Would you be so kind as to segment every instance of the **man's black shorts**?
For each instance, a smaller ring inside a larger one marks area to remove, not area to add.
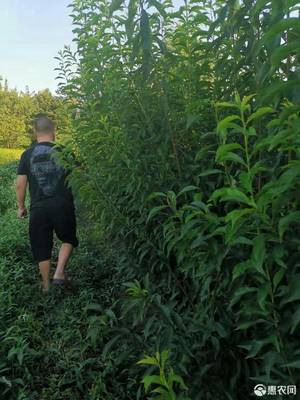
[[[30,211],[29,230],[32,253],[36,261],[40,262],[51,259],[51,255],[53,246],[53,232],[55,232],[58,239],[64,243],[69,243],[76,247],[78,246],[78,241],[76,235],[76,223],[75,212],[73,204],[67,203],[55,204],[48,205],[44,204],[43,206],[34,208]]]

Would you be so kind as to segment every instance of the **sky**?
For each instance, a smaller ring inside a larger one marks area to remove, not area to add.
[[[57,60],[53,59],[64,45],[70,45],[72,41],[72,30],[71,19],[68,15],[71,11],[67,6],[72,0],[0,0],[0,76],[8,80],[8,84],[10,88],[16,88],[23,91],[28,84],[30,91],[37,91],[47,87],[54,93],[57,87],[57,82],[55,79],[57,72],[53,70],[57,65]]]

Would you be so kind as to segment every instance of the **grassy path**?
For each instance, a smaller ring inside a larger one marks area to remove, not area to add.
[[[2,190],[5,194],[1,204],[3,211],[0,218],[1,229],[0,242],[0,339],[2,344],[0,350],[0,399],[17,400],[41,400],[86,399],[111,398],[110,378],[105,377],[110,374],[111,361],[104,360],[101,354],[110,319],[106,310],[112,297],[111,289],[113,285],[112,268],[99,260],[100,256],[89,250],[82,239],[80,248],[76,251],[68,269],[74,280],[74,286],[68,290],[54,287],[46,297],[41,293],[37,267],[31,257],[27,235],[28,221],[17,220],[14,207],[13,178],[16,165],[0,167],[0,176],[6,185]]]

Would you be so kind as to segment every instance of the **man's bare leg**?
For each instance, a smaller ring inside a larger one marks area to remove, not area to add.
[[[42,280],[43,292],[47,292],[49,289],[49,277],[51,265],[51,260],[47,260],[39,262],[39,267],[40,273],[42,277]]]
[[[68,243],[63,243],[60,249],[59,254],[58,261],[55,273],[53,277],[53,279],[65,279],[65,277],[64,270],[72,254],[73,249],[73,245]]]

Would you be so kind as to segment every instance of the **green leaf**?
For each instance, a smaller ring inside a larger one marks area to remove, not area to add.
[[[271,128],[280,126],[281,121],[280,118],[275,118],[273,119],[269,122],[268,122],[266,126],[268,129]],[[267,142],[269,138],[266,138]]]
[[[273,278],[273,286],[275,292],[276,290],[276,289],[279,284],[286,273],[286,269],[283,268],[281,269],[275,273],[274,277]]]
[[[165,364],[167,361],[168,360],[170,351],[169,350],[165,350],[161,353],[160,357],[162,369],[164,369],[165,365]]]
[[[251,193],[252,189],[252,178],[250,173],[244,171],[240,173],[239,178],[242,188],[249,193]]]
[[[197,191],[195,190],[199,191],[199,187],[191,185],[189,186],[187,186],[182,189],[178,194],[177,197],[185,193],[192,191]]]
[[[258,340],[252,341],[242,345],[239,345],[237,346],[245,349],[248,350],[248,354],[246,358],[246,359],[250,358],[254,358],[258,356],[259,353],[265,345],[269,345],[267,344],[272,343],[274,344],[274,340],[278,345],[278,341],[276,336],[274,335],[270,336],[272,337],[262,340]]]
[[[147,198],[148,201],[155,199],[159,197],[163,197],[165,198],[168,196],[163,192],[152,192]]]
[[[238,155],[232,152],[229,152],[221,158],[220,157],[219,162],[231,161],[234,162],[239,163],[245,166],[246,166],[246,164],[244,160]]]
[[[252,95],[244,96],[241,103],[241,108],[240,106],[241,111],[246,111],[248,109],[250,110],[249,102],[252,100],[255,95],[256,94],[250,94]]]
[[[0,379],[0,383],[1,383],[9,387],[10,389],[12,386],[12,382],[5,377],[6,376],[1,376]]]
[[[134,32],[134,19],[137,12],[137,0],[129,0],[128,9],[128,17],[126,21],[125,22],[125,27],[129,42],[130,41]]]
[[[9,351],[7,357],[8,360],[12,360],[14,358],[15,354],[19,353],[18,352],[18,349],[14,347],[12,347]]]
[[[263,319],[259,319],[257,320],[245,321],[238,324],[235,330],[246,330],[252,326],[255,326],[260,323],[265,323],[265,320]]]
[[[155,7],[160,14],[165,18],[167,17],[167,13],[165,9],[165,6],[163,4],[156,0],[148,0],[149,7],[150,6],[151,6]]]
[[[188,388],[185,384],[182,377],[176,374],[172,375],[172,376],[170,380],[174,382],[177,382],[179,385],[181,389],[183,389],[187,390]]]
[[[296,40],[285,45],[281,46],[274,51],[271,56],[271,63],[274,67],[278,67],[282,61],[283,60],[291,56],[294,52],[299,53],[300,51],[300,47],[299,42],[300,41]]]
[[[269,340],[274,346],[277,352],[279,353],[281,352],[281,348],[278,338],[279,337],[275,334],[274,334],[270,336],[270,340]]]
[[[124,1],[125,0],[112,0],[109,7],[109,15],[111,16],[115,11],[120,9],[120,7]]]
[[[162,304],[158,301],[156,301],[156,304],[159,309],[161,312],[161,314],[172,327],[173,325],[173,323],[171,317],[171,309],[166,305]]]
[[[205,239],[201,233],[191,244],[190,248],[193,249],[194,249],[203,244],[206,243]]]
[[[187,118],[186,127],[188,129],[196,122],[198,122],[200,117],[198,116],[200,115],[188,114]]]
[[[300,369],[300,360],[297,360],[290,363],[286,364],[285,363],[285,367],[293,368],[296,369]]]
[[[158,362],[156,358],[154,357],[146,356],[145,358],[137,362],[137,364],[144,365],[158,365]]]
[[[291,324],[290,333],[293,334],[297,328],[300,323],[300,306],[295,312],[291,318],[292,323]]]
[[[237,115],[230,115],[219,122],[217,126],[217,131],[221,133],[225,131],[231,127],[231,124],[229,124],[233,121],[242,119]]]
[[[160,385],[161,384],[161,380],[159,376],[157,375],[148,375],[150,376],[145,376],[142,380],[143,385],[144,383],[145,391],[147,392],[149,388],[152,384],[156,384]]]
[[[234,96],[235,102],[239,107],[240,109],[241,102],[241,98],[239,93],[237,92],[239,91],[235,91]]]
[[[231,201],[245,204],[250,206],[254,206],[253,201],[242,192],[239,190],[235,188],[221,188],[223,189],[219,189],[215,190],[210,199],[210,201],[214,201],[218,199],[220,199],[221,202],[226,201]]]
[[[284,305],[288,303],[300,300],[300,274],[295,274],[292,278],[289,283],[288,290],[286,297],[283,298],[281,302],[281,305]]]
[[[262,310],[265,310],[266,306],[266,299],[268,296],[270,292],[270,288],[269,283],[266,283],[266,284],[259,288],[257,295],[257,301],[259,305]]]
[[[294,211],[296,212],[292,212],[286,216],[281,218],[279,221],[278,228],[280,241],[282,242],[283,236],[286,231],[291,223],[298,222],[300,221],[300,211]]]
[[[299,0],[287,0],[287,4],[288,8],[291,8],[296,5],[299,5]]]
[[[17,355],[17,358],[20,366],[21,364],[22,366],[24,355],[23,351],[19,351]]]
[[[250,214],[254,211],[253,210],[252,208],[243,208],[245,209],[240,209],[234,210],[227,214],[225,218],[225,222],[231,222],[232,226],[234,226],[240,219],[246,215]]]
[[[105,358],[107,353],[108,353],[115,343],[122,338],[123,338],[123,335],[121,334],[115,335],[112,339],[107,342],[102,351],[102,355],[104,359]]]
[[[270,379],[270,374],[273,367],[276,363],[281,362],[281,358],[277,351],[269,351],[269,352],[263,355],[263,362],[264,368],[266,372],[267,380],[268,382]]]
[[[249,117],[247,121],[247,125],[252,121],[253,121],[267,114],[274,112],[274,110],[270,107],[261,107]]]
[[[234,280],[245,273],[246,272],[250,269],[251,265],[252,264],[248,261],[244,261],[244,262],[239,263],[234,267],[232,275],[232,279]]]
[[[252,246],[253,245],[253,241],[248,238],[247,238],[243,236],[240,236],[236,238],[232,243],[236,244],[240,244],[248,246]]]
[[[290,90],[299,87],[300,83],[300,79],[293,79],[286,81],[273,83],[273,84],[266,88],[262,88],[260,92],[261,102],[265,102],[270,101],[274,99],[274,97],[281,95],[288,94]]]
[[[254,5],[250,11],[252,15],[259,15],[259,14],[262,10],[262,9],[266,7],[266,6],[269,2],[269,0],[257,0],[254,4]]]
[[[285,31],[293,28],[299,31],[300,29],[300,23],[299,18],[293,17],[289,17],[291,18],[283,19],[271,27],[263,36],[261,40],[262,45],[263,44],[270,40],[274,39],[274,38],[277,34],[281,34]]]
[[[248,354],[245,358],[247,359],[249,358],[253,358],[257,356],[257,355],[261,350],[265,344],[265,341],[261,340],[253,340],[253,342],[250,347]]]
[[[147,321],[145,325],[144,332],[145,339],[146,339],[150,336],[151,332],[151,329],[154,324],[156,320],[156,316],[154,315],[151,316],[151,317],[147,319]]]
[[[103,310],[103,306],[100,304],[93,303],[89,304],[85,306],[85,310],[87,311],[91,310],[92,311],[98,311],[102,312]]]
[[[216,107],[233,108],[235,108],[239,109],[239,106],[238,105],[234,103],[224,102],[218,102],[214,105],[216,105]]]
[[[282,245],[280,246],[276,246],[273,251],[273,253],[272,255],[276,264],[285,269],[287,269],[286,263],[283,260],[283,258],[287,256],[287,252]]]
[[[167,199],[169,204],[173,211],[176,211],[177,199],[176,194],[172,191],[168,191],[167,194]]]
[[[220,163],[229,160],[235,161],[234,159],[236,156],[236,161],[245,164],[243,160],[236,154],[231,151],[233,150],[242,149],[242,146],[236,143],[233,143],[229,144],[224,144],[220,146],[217,150],[215,158],[216,161]]]
[[[169,389],[165,389],[165,388],[160,386],[151,391],[151,393],[157,393],[162,394],[162,397],[155,397],[156,400],[173,400],[170,396]]]
[[[218,169],[209,169],[203,172],[198,175],[199,177],[203,177],[215,174],[223,173],[224,172]]]
[[[246,287],[240,287],[235,291],[232,299],[230,303],[231,307],[232,306],[238,302],[241,298],[243,296],[250,293],[257,292],[257,288],[245,286]]]
[[[148,223],[153,217],[159,214],[162,210],[167,208],[167,206],[165,205],[160,205],[162,206],[157,206],[151,209],[151,210],[148,215],[146,222]]]
[[[221,338],[227,337],[228,336],[228,332],[222,324],[218,322],[215,322],[214,326],[215,328],[215,330]]]
[[[253,249],[251,259],[252,264],[255,270],[256,270],[261,273],[261,274],[266,275],[266,274],[263,268],[264,262],[266,257],[266,253],[265,240],[263,235],[259,235],[254,239],[253,244]]]

